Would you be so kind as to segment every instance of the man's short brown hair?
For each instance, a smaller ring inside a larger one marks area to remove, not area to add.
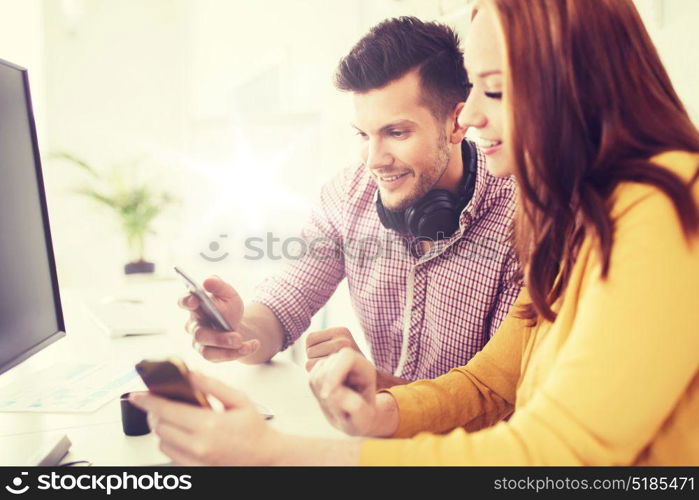
[[[458,36],[450,27],[435,22],[424,22],[414,17],[400,17],[386,20],[375,26],[365,35],[339,63],[335,77],[335,84],[340,90],[361,93],[381,88],[417,68],[421,80],[422,94],[425,104],[436,118],[445,119],[457,103],[465,101],[468,95],[467,78]]]

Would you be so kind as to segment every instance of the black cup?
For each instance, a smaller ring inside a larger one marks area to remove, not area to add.
[[[138,436],[150,433],[150,429],[147,420],[147,414],[142,410],[131,403],[128,398],[131,393],[123,393],[120,398],[122,423],[123,431],[127,436]]]

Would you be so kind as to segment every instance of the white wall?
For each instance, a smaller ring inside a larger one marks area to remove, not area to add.
[[[357,3],[314,0],[239,2],[216,0],[94,0],[44,1],[45,45],[49,131],[44,152],[67,151],[83,157],[100,168],[145,157],[141,173],[180,197],[184,204],[161,219],[160,237],[151,241],[149,257],[164,266],[176,261],[199,265],[205,273],[213,268],[197,256],[219,234],[282,228],[289,232],[302,217],[324,180],[354,160],[353,144],[338,137],[351,137],[347,121],[348,100],[333,90],[331,81],[336,62],[361,33]],[[88,280],[114,281],[127,257],[117,223],[108,213],[69,192],[85,180],[75,168],[63,162],[47,162],[47,186],[57,205],[54,220],[59,271],[63,282],[80,284]],[[278,196],[261,196],[271,186],[278,190]]]
[[[45,136],[45,79],[43,63],[43,41],[44,40],[42,6],[41,0],[0,0],[0,58],[19,65],[27,69],[29,73],[34,111],[40,144]]]
[[[696,24],[699,19],[699,0],[634,0],[636,5],[655,44],[677,92],[687,108],[690,115],[695,123],[699,124],[699,49],[699,31]]]
[[[64,284],[82,284],[93,281],[110,282],[120,279],[121,267],[127,260],[126,247],[115,217],[109,212],[74,194],[72,190],[85,184],[89,178],[69,163],[46,160],[47,153],[66,151],[81,157],[103,171],[115,164],[128,164],[137,159],[147,159],[137,174],[169,189],[177,188],[178,177],[167,174],[168,165],[159,165],[152,157],[152,150],[178,149],[184,141],[184,108],[182,103],[186,81],[183,56],[186,31],[184,3],[176,0],[119,0],[62,1],[44,0],[45,39],[44,50],[47,85],[47,116],[48,132],[44,147],[44,166],[52,212],[59,277]]]

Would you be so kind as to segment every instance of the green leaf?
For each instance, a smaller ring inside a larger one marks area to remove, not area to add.
[[[49,154],[48,159],[54,159],[65,160],[71,162],[82,169],[91,174],[94,178],[100,179],[100,176],[96,170],[85,161],[82,159],[69,153],[63,152],[57,152]]]

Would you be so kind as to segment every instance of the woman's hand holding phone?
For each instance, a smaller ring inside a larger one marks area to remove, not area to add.
[[[178,305],[190,312],[190,316],[185,325],[185,330],[192,335],[192,346],[206,359],[213,362],[231,361],[247,356],[255,352],[260,346],[259,340],[255,339],[246,341],[241,333],[237,331],[243,317],[244,307],[242,299],[233,287],[218,277],[212,277],[205,280],[202,284],[205,291],[209,293],[210,299],[231,328],[231,331],[223,331],[213,326],[202,308],[201,302],[195,295],[191,293],[179,299]]]
[[[278,462],[282,456],[281,434],[268,425],[253,403],[241,392],[232,388],[217,380],[191,371],[188,376],[192,391],[205,397],[211,396],[222,403],[224,411],[216,411],[168,399],[151,392],[130,393],[129,400],[148,414],[149,426],[160,441],[160,450],[178,465],[269,465]]]

